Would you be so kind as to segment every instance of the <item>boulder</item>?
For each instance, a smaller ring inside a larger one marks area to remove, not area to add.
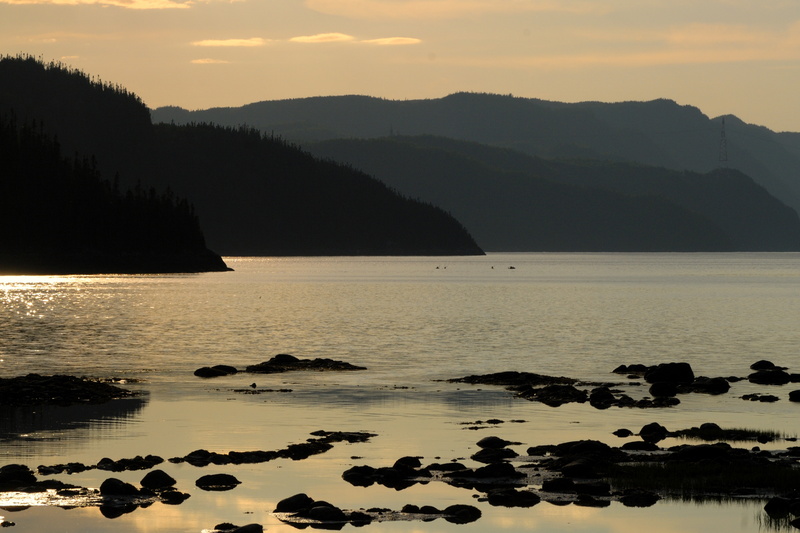
[[[452,505],[443,510],[444,517],[446,521],[457,524],[464,524],[473,522],[477,520],[481,517],[481,511],[474,506],[457,504],[456,505]]]
[[[100,489],[101,495],[118,496],[135,496],[140,494],[140,490],[131,484],[115,478],[108,478],[101,484]]]
[[[487,436],[478,441],[477,444],[480,448],[485,449],[489,448],[490,449],[503,448],[511,444],[516,444],[496,436]]]
[[[526,490],[518,490],[511,488],[489,490],[487,499],[490,505],[508,507],[531,507],[539,503],[541,499],[537,494]]]
[[[778,369],[781,367],[776,367],[776,365],[770,361],[766,360],[760,360],[750,365],[750,369],[758,371],[763,370],[771,370]]]
[[[300,493],[284,499],[278,502],[273,512],[287,512],[285,513],[297,512],[303,509],[309,508],[315,501],[304,493]]]
[[[730,384],[725,378],[719,377],[712,378],[704,377],[698,377],[690,386],[690,390],[693,392],[705,393],[714,395],[726,393],[730,390]]]
[[[649,383],[665,382],[676,383],[692,383],[695,378],[693,371],[689,363],[683,362],[671,362],[669,363],[663,363],[650,368],[644,375],[644,379]]]
[[[200,477],[195,483],[197,487],[207,491],[224,491],[231,490],[241,483],[238,479],[231,475],[227,474],[211,474]]]
[[[748,376],[748,380],[752,383],[767,385],[782,385],[790,382],[792,378],[787,372],[779,369],[773,370],[760,370]]]
[[[176,482],[176,480],[162,470],[157,469],[149,472],[144,476],[140,483],[142,487],[152,490],[159,490],[174,486]]]
[[[789,400],[793,402],[800,402],[800,390],[794,390],[789,393]]]
[[[642,427],[639,434],[643,441],[651,443],[657,443],[664,439],[668,436],[668,430],[663,426],[655,422],[653,422]]]
[[[226,365],[216,365],[212,367],[201,367],[194,371],[194,376],[205,378],[211,378],[229,375],[237,373],[239,371],[234,367]]]
[[[655,398],[668,397],[673,397],[677,395],[678,391],[678,385],[674,382],[670,382],[660,381],[652,384],[649,389],[649,394]]]

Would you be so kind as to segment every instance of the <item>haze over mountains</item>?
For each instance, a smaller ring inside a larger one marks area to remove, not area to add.
[[[796,211],[800,206],[800,133],[778,133],[745,123],[731,116],[725,117],[726,161],[720,161],[722,118],[710,119],[698,110],[669,101],[567,104],[499,95],[460,93],[433,100],[394,101],[362,96],[324,97],[254,103],[243,107],[188,111],[173,107],[153,110],[153,120],[179,123],[206,122],[228,125],[245,124],[299,143],[314,154],[350,164],[369,173],[404,194],[444,207],[463,223],[484,249],[491,251],[607,251],[800,250],[800,225]]]

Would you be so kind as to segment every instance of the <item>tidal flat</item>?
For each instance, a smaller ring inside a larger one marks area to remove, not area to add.
[[[79,497],[59,502],[42,493],[4,492],[0,515],[17,531],[211,532],[218,525],[258,525],[269,531],[293,531],[298,527],[334,527],[314,518],[340,510],[349,518],[336,526],[374,531],[630,531],[644,527],[673,531],[792,531],[793,494],[750,475],[734,490],[710,489],[715,467],[745,460],[793,464],[799,404],[789,399],[796,383],[764,384],[748,380],[753,362],[770,359],[790,376],[800,367],[796,354],[797,256],[793,254],[684,255],[680,254],[510,254],[467,259],[231,259],[236,272],[187,276],[122,276],[3,280],[3,319],[7,340],[0,355],[5,376],[67,374],[111,381],[135,394],[107,402],[4,409],[0,415],[1,465],[25,465],[37,478],[97,492],[110,477],[140,489],[147,473],[162,470],[186,498],[149,498],[111,513],[95,501],[84,507]],[[654,397],[643,375],[614,373],[619,364],[655,364],[688,361],[697,377],[722,378],[731,386],[725,393],[675,390],[678,404],[644,408],[641,400]],[[575,401],[543,402],[543,396],[497,384],[450,381],[507,372],[571,378]],[[295,354],[298,358],[346,361],[365,370],[251,373],[243,371],[278,354]],[[363,440],[329,442],[322,453],[294,457],[283,451],[313,443],[328,435],[370,435]],[[313,502],[292,525],[278,503],[301,493]],[[569,466],[569,444],[583,442],[599,461]],[[199,479],[223,474],[236,479],[221,490],[202,489]],[[207,379],[194,374],[197,368],[231,366],[238,372]],[[669,488],[655,476],[679,450],[673,466]],[[470,519],[452,520],[457,510],[473,509]],[[704,468],[685,467],[692,453]],[[784,496],[769,509],[764,506],[776,495]]]

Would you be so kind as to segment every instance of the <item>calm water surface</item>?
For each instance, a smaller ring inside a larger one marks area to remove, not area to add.
[[[619,379],[609,372],[620,364],[689,361],[698,375],[745,376],[752,361],[766,358],[800,372],[800,254],[494,254],[467,258],[227,258],[236,272],[157,276],[0,277],[0,374],[7,377],[35,372],[135,379],[143,397],[105,405],[0,412],[0,464],[21,463],[31,466],[155,454],[170,458],[201,448],[219,452],[278,449],[306,440],[315,429],[367,431],[377,434],[368,444],[339,444],[325,454],[297,462],[281,460],[255,465],[196,468],[189,465],[162,465],[192,497],[179,507],[157,504],[111,520],[94,508],[64,509],[36,506],[0,515],[17,523],[15,531],[196,533],[222,522],[263,524],[270,532],[296,531],[270,514],[277,501],[300,491],[346,508],[465,503],[479,506],[484,516],[474,524],[456,526],[443,521],[378,523],[366,526],[371,532],[582,531],[592,532],[663,531],[772,531],[790,527],[769,521],[761,511],[764,502],[702,505],[663,501],[648,509],[559,507],[544,503],[528,509],[497,508],[473,499],[473,492],[436,483],[399,490],[351,487],[340,474],[352,465],[390,466],[399,456],[419,455],[427,462],[469,458],[478,439],[492,434],[530,446],[591,437],[617,446],[626,441],[610,434],[620,426],[636,430],[653,420],[675,430],[711,421],[726,427],[776,429],[800,436],[800,406],[787,401],[792,385],[762,389],[740,381],[724,396],[689,395],[670,410],[595,410],[587,404],[553,408],[513,398],[500,389],[449,384],[440,380],[472,374],[517,370],[603,381]],[[278,353],[339,359],[369,368],[366,372],[247,375],[201,381],[191,373],[201,365],[228,364],[240,367],[266,360]],[[193,485],[198,476],[220,472],[232,473],[243,483],[228,493],[203,492]],[[109,473],[93,471],[57,478],[82,486],[97,487]],[[748,392],[776,393],[782,400],[772,404],[740,400]],[[254,382],[261,388],[292,390],[254,395],[233,392]],[[466,423],[495,418],[505,422],[489,429],[468,430]],[[127,472],[113,475],[137,484],[145,472]],[[0,509],[27,503],[0,500]],[[646,396],[644,386],[631,395]]]

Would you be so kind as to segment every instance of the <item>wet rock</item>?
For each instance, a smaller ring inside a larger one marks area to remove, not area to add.
[[[793,402],[800,402],[800,390],[794,390],[789,393],[789,400]]]
[[[768,360],[760,360],[750,365],[750,369],[755,371],[766,370],[785,370],[785,367],[778,367],[772,362]]]
[[[308,508],[314,503],[314,500],[304,493],[300,493],[284,499],[278,502],[273,512],[286,512],[290,513],[297,512],[303,509]]]
[[[663,426],[655,422],[653,422],[642,427],[638,434],[645,442],[654,443],[660,442],[668,436],[668,430]]]
[[[176,482],[176,480],[162,470],[154,470],[147,473],[141,480],[140,485],[145,488],[152,490],[159,490],[168,488],[174,486]]]
[[[19,490],[29,485],[35,484],[37,480],[36,476],[30,468],[24,465],[18,464],[11,464],[0,467],[0,490]]]
[[[224,491],[231,490],[241,483],[237,478],[229,474],[210,474],[200,477],[195,483],[197,487],[207,491]]]
[[[508,507],[531,507],[539,503],[541,499],[536,493],[525,490],[518,490],[511,488],[504,488],[502,489],[490,490],[487,495],[487,499],[490,505]]]
[[[140,494],[140,490],[131,484],[116,478],[107,478],[101,485],[99,490],[100,490],[101,495],[107,496],[135,496]]]
[[[76,403],[102,403],[115,399],[134,396],[133,392],[105,382],[64,375],[45,376],[37,374],[29,374],[25,376],[10,378],[0,378],[0,405],[5,406],[38,405],[48,404],[65,405]]]
[[[769,395],[754,393],[752,394],[747,394],[742,396],[742,399],[750,401],[756,401],[766,403],[773,403],[779,401],[780,398],[774,395]]]
[[[651,396],[659,398],[662,397],[673,397],[677,395],[678,391],[678,384],[674,382],[657,382],[650,385],[649,392]]]
[[[210,378],[231,375],[238,373],[238,369],[232,366],[226,365],[216,365],[211,367],[201,367],[194,371],[194,376],[205,378]]]
[[[725,378],[719,377],[712,378],[704,377],[697,377],[693,383],[688,386],[688,388],[691,392],[711,394],[713,395],[724,394],[730,390],[730,384]]]
[[[484,463],[495,463],[514,458],[518,456],[518,453],[511,449],[507,448],[485,448],[477,452],[471,456],[473,460]]]
[[[415,469],[421,467],[421,463],[418,457],[407,456],[399,459],[394,462],[393,468],[400,469],[414,470]]]
[[[719,442],[721,443],[709,444],[687,445],[675,449],[669,457],[668,455],[668,460],[673,461],[698,462],[703,461],[718,461],[729,458],[734,453],[732,448],[728,443]]]
[[[257,373],[277,373],[289,371],[305,370],[326,371],[343,371],[366,370],[365,367],[356,366],[346,362],[326,358],[306,359],[301,359],[289,354],[278,354],[269,360],[255,365],[246,366],[246,372]]]
[[[326,502],[315,502],[312,506],[297,513],[299,516],[323,522],[347,522],[348,520],[347,516],[341,509]]]
[[[772,370],[760,370],[748,376],[748,380],[752,383],[766,385],[781,385],[789,383],[792,378],[788,373],[780,369],[774,369]]]
[[[636,441],[632,442],[628,442],[623,444],[619,449],[626,451],[656,451],[660,449],[655,443],[653,443],[642,441]]]
[[[557,407],[567,403],[585,403],[588,399],[588,394],[585,390],[581,390],[572,385],[566,384],[554,384],[539,388],[528,388],[518,391],[519,396],[528,400],[538,401],[552,407]]]
[[[592,390],[589,396],[589,402],[591,406],[600,409],[607,409],[618,402],[608,386],[601,386]]]
[[[478,384],[497,385],[511,387],[533,387],[556,384],[574,384],[577,380],[566,377],[557,377],[527,372],[506,371],[496,373],[480,375],[474,375],[446,380],[450,382]]]
[[[694,373],[689,363],[683,362],[671,362],[669,363],[663,363],[649,368],[644,375],[644,379],[649,383],[665,382],[676,383],[692,383],[695,378]]]
[[[460,505],[452,505],[444,509],[443,513],[446,521],[457,524],[464,524],[473,522],[479,519],[481,516],[480,510],[473,506],[467,505]]]
[[[612,434],[616,436],[621,438],[625,438],[629,437],[633,435],[633,433],[630,429],[620,428],[622,429],[615,430]]]
[[[480,448],[485,449],[495,449],[504,448],[511,444],[520,444],[518,443],[514,443],[498,437],[496,436],[488,436],[481,439],[476,443]]]
[[[545,479],[542,484],[542,491],[557,493],[575,493],[575,483],[572,478],[564,477]]]
[[[625,364],[619,366],[612,371],[613,373],[622,374],[637,374],[642,375],[650,368],[647,366],[642,364],[638,364],[624,365]]]

